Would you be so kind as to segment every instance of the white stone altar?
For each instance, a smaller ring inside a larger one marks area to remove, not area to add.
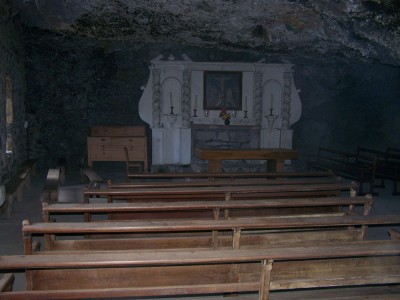
[[[258,140],[251,143],[263,148],[285,148],[292,149],[292,133],[291,125],[298,121],[301,115],[301,101],[293,79],[293,64],[268,64],[261,61],[253,63],[229,62],[194,62],[183,53],[183,60],[176,60],[171,56],[164,60],[161,55],[151,61],[150,75],[139,104],[139,113],[141,118],[150,125],[152,132],[152,165],[186,165],[191,164],[192,158],[192,124],[199,124],[214,125],[210,128],[222,129],[226,126],[232,126],[239,125],[259,128]],[[228,72],[241,72],[242,86],[240,90],[241,109],[227,111],[231,114],[230,125],[224,125],[224,121],[219,116],[221,110],[205,110],[204,105],[204,73],[209,71]]]

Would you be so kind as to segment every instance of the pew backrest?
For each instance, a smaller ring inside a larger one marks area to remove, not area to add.
[[[90,221],[92,215],[106,215],[107,219],[111,218],[116,214],[122,214],[122,217],[134,212],[138,218],[143,214],[147,217],[155,219],[160,218],[187,218],[191,216],[190,212],[197,212],[196,216],[209,219],[230,218],[235,216],[270,215],[301,214],[301,213],[316,214],[323,212],[341,212],[346,211],[351,212],[357,207],[362,206],[364,216],[368,215],[373,204],[373,199],[370,195],[361,197],[333,197],[289,198],[260,200],[210,201],[147,202],[135,202],[89,203],[55,203],[53,204],[43,203],[42,207],[43,221],[48,223],[51,217],[67,214],[78,214],[84,216],[84,221]],[[260,213],[255,215],[254,211]]]
[[[121,234],[128,235],[147,236],[151,244],[153,238],[157,233],[170,238],[176,233],[186,234],[194,240],[198,238],[197,233],[207,234],[210,242],[209,247],[217,247],[219,236],[229,234],[232,247],[239,248],[241,244],[241,238],[245,236],[244,232],[251,233],[262,230],[266,235],[276,232],[293,230],[297,232],[321,229],[340,229],[361,228],[357,235],[359,239],[363,239],[367,226],[400,224],[400,216],[396,215],[365,216],[355,215],[337,215],[331,216],[275,217],[249,218],[226,220],[171,220],[149,221],[124,221],[102,222],[74,222],[36,223],[32,224],[28,221],[23,222],[23,230],[25,253],[30,255],[33,251],[32,247],[35,236],[52,235],[52,239],[45,239],[45,247],[47,251],[53,248],[62,249],[63,239],[57,240],[57,237],[73,236],[84,237],[100,235],[107,235],[107,239],[113,234],[117,239]],[[110,238],[107,247],[112,247],[116,250],[120,250],[121,244]],[[69,244],[69,251],[73,248],[70,242],[64,242]],[[78,238],[76,242],[71,242],[77,244],[81,243]],[[134,244],[136,239],[131,239]]]
[[[31,272],[28,282],[28,291],[14,294],[27,296],[31,299],[39,299],[38,295],[46,295],[52,299],[58,299],[67,295],[76,299],[91,298],[133,297],[217,294],[237,292],[251,292],[258,293],[258,299],[267,300],[275,292],[283,290],[296,292],[299,288],[314,290],[318,288],[347,286],[370,287],[374,285],[389,285],[381,292],[393,295],[395,286],[400,283],[400,241],[368,241],[349,243],[332,243],[316,246],[279,247],[267,249],[176,251],[166,251],[104,252],[100,253],[0,256],[0,269],[22,269]],[[325,290],[324,299],[332,299],[338,292],[334,290]],[[2,293],[2,299],[12,299],[12,293]]]
[[[265,185],[261,186],[257,185],[235,186],[201,187],[192,187],[162,188],[143,188],[139,189],[127,188],[122,188],[88,189],[84,190],[84,202],[88,203],[90,198],[106,197],[110,203],[115,199],[144,200],[148,201],[151,200],[171,201],[171,199],[190,200],[196,199],[200,200],[209,199],[219,200],[267,198],[282,198],[316,196],[340,196],[343,191],[352,193],[358,186],[354,183],[320,183],[322,184],[300,185],[277,185],[269,186]]]

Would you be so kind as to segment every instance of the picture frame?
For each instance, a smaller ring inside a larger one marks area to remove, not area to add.
[[[239,111],[242,110],[242,72],[232,71],[204,71],[204,93],[203,110],[220,110],[222,109]]]

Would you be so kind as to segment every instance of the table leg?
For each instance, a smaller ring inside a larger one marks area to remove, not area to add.
[[[221,161],[222,160],[208,160],[208,172],[213,173],[217,173],[222,172]]]
[[[267,164],[267,171],[270,172],[283,172],[284,170],[284,160],[282,159],[268,159]]]

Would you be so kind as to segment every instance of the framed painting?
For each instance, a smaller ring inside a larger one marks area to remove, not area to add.
[[[220,71],[204,71],[204,95],[203,110],[221,110],[223,107],[227,110],[242,110],[242,72]]]

